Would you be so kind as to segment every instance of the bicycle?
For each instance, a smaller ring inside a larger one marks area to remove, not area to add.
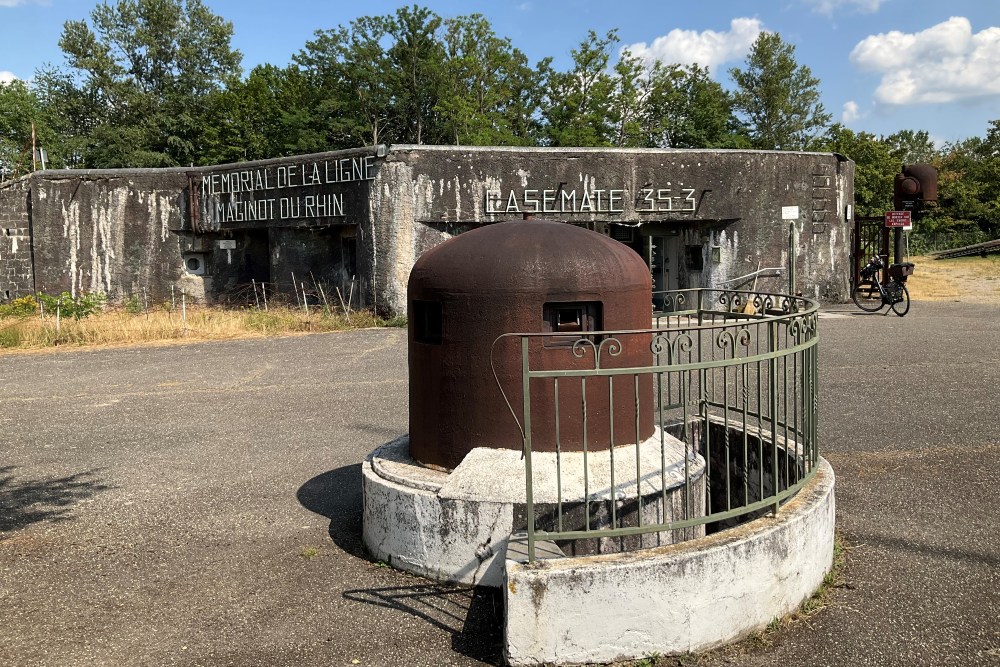
[[[885,266],[882,256],[876,255],[860,270],[859,280],[852,290],[852,300],[862,310],[868,312],[877,312],[887,305],[897,315],[901,317],[907,314],[910,306],[910,296],[905,283],[906,277],[912,273],[913,263],[892,264],[889,268],[889,280],[883,284],[879,278],[879,273]]]

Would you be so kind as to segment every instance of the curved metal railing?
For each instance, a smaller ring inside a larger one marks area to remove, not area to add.
[[[530,561],[534,559],[537,540],[551,540],[580,554],[619,551],[673,542],[722,529],[767,512],[775,512],[813,476],[819,456],[817,436],[817,302],[802,297],[731,290],[689,289],[654,294],[653,327],[641,330],[583,332],[557,350],[537,339],[553,339],[553,333],[504,334],[493,343],[494,349],[513,338],[521,344],[521,411],[510,408],[523,435],[526,478],[526,515],[524,524]],[[555,435],[555,452],[533,452],[532,443],[541,430]],[[611,441],[594,443],[595,417],[609,422]],[[613,407],[622,390],[631,394],[626,415]],[[641,437],[650,416],[656,428],[652,438]],[[629,445],[614,447],[624,433],[634,433]],[[572,443],[564,437],[570,431],[579,435]],[[637,356],[649,362],[636,365]],[[651,386],[654,400],[646,399]],[[536,415],[545,413],[545,424]]]

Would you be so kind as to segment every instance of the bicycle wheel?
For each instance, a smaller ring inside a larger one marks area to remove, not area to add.
[[[881,292],[872,280],[862,280],[855,285],[852,291],[852,301],[862,310],[868,312],[877,312],[883,307],[884,303]]]
[[[891,308],[895,314],[901,317],[905,315],[908,311],[910,306],[910,297],[907,289],[905,285],[901,284],[899,286],[900,290],[901,288],[900,295],[901,300],[891,304]]]

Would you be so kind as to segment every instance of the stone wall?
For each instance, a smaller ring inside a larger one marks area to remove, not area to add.
[[[0,184],[0,300],[9,300],[34,293],[34,279],[32,263],[30,204],[30,186],[27,178],[16,181]]]

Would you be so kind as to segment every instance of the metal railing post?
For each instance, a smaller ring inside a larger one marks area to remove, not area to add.
[[[527,535],[528,561],[532,562],[535,558],[535,518],[533,498],[533,483],[531,453],[531,429],[529,355],[529,340],[528,336],[521,336],[522,373],[522,391],[524,420],[523,451],[525,463],[526,495]]]
[[[768,362],[769,406],[771,426],[772,482],[772,492],[774,497],[773,512],[777,516],[780,504],[779,497],[778,450],[777,440],[778,422],[777,416],[778,408],[777,373],[778,357],[772,356]],[[768,324],[768,349],[771,354],[777,353],[777,321],[772,320]]]
[[[782,504],[812,479],[818,459],[818,303],[786,295],[767,295],[761,312],[733,315],[731,294],[711,301],[712,290],[698,291],[696,312],[694,299],[666,329],[588,332],[619,344],[618,336],[651,336],[651,362],[620,366],[600,363],[601,349],[585,337],[578,344],[590,343],[596,356],[593,369],[568,360],[531,369],[532,339],[551,333],[505,334],[520,337],[522,385],[522,429],[524,455],[527,561],[535,562],[537,540],[597,540],[602,551],[605,539],[629,538],[642,547],[647,534],[691,529],[711,523],[734,522],[766,512],[777,515]],[[533,483],[532,382],[545,382],[553,380],[556,460],[556,531],[549,524],[548,511],[540,522],[535,512]],[[627,413],[605,414],[602,401],[614,406],[627,377],[632,377],[635,424],[636,517],[625,520],[616,500],[623,473],[614,449]],[[580,421],[581,431],[571,453],[582,458],[582,508],[578,508],[574,486],[572,522],[579,525],[564,525],[561,455],[565,446],[560,398],[576,403],[575,384],[580,381],[579,407],[567,419]],[[642,374],[656,374],[655,421],[660,428],[660,470],[646,469],[641,444],[644,415],[639,398]],[[667,497],[666,437],[679,431],[684,485],[677,484],[675,501]],[[662,520],[657,522],[643,514],[642,483],[659,472]],[[591,434],[590,418],[608,421],[609,452],[603,452],[604,437]],[[704,500],[695,511],[695,465],[702,467]],[[743,446],[731,446],[729,428],[742,418]],[[666,505],[676,501],[684,517],[668,516]],[[556,359],[539,338],[535,355],[543,351],[547,359]],[[568,397],[560,392],[560,381],[575,383]],[[593,525],[591,501],[604,512]],[[742,449],[743,473],[731,469],[740,459]],[[773,485],[769,496],[765,491],[769,476]],[[672,377],[677,375],[675,400]]]

